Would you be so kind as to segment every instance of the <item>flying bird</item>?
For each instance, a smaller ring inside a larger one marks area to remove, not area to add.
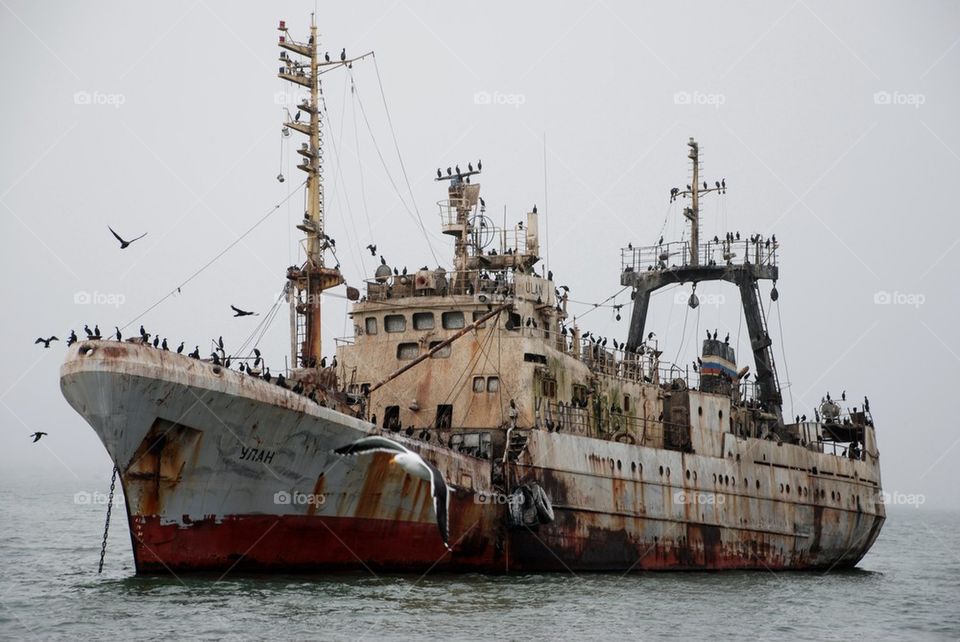
[[[40,431],[30,434],[33,438],[33,443],[35,443],[40,440],[43,436],[48,435],[48,433]]]
[[[449,527],[448,523],[449,493],[448,487],[441,473],[435,466],[401,444],[388,438],[377,436],[363,437],[352,443],[334,450],[336,454],[345,456],[362,455],[383,452],[394,454],[390,461],[398,465],[410,475],[430,482],[435,512],[440,535],[444,545],[448,550],[452,550],[449,544]]]
[[[376,257],[377,255],[377,247],[374,243],[369,245],[365,247],[370,251],[372,256]]]
[[[36,338],[35,344],[43,343],[45,349],[49,349],[51,341],[59,341],[58,337],[52,336],[46,339],[42,338]]]
[[[231,304],[231,308],[234,312],[234,317],[241,317],[246,316],[257,315],[257,313],[250,311],[245,311],[238,308],[232,305]]]
[[[143,234],[129,241],[124,240],[120,235],[109,226],[108,228],[116,239],[121,243],[120,249],[125,249],[134,242],[142,238],[148,234],[146,232]]]

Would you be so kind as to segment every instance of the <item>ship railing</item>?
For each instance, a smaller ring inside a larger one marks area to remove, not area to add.
[[[441,225],[445,228],[451,228],[457,226],[462,226],[466,221],[465,219],[472,215],[477,209],[475,204],[471,206],[469,202],[466,198],[453,198],[441,200],[437,202],[439,209],[441,220]],[[460,212],[464,212],[463,216]]]
[[[570,402],[550,401],[537,410],[536,427],[550,431],[563,432],[589,435],[650,446],[674,448],[683,446],[689,439],[689,426],[665,421],[659,418],[638,416],[616,406],[606,408],[595,405],[591,399],[581,398]]]
[[[698,263],[703,266],[752,264],[776,266],[778,243],[770,238],[757,235],[752,238],[728,241],[724,240],[711,240],[698,246]],[[621,270],[640,272],[682,266],[689,266],[691,262],[691,247],[689,241],[663,243],[655,246],[628,247],[621,250]]]
[[[574,351],[573,340],[570,338],[563,341],[564,351],[575,355],[594,372],[616,378],[639,382],[641,380],[649,382],[653,380],[655,370],[654,359],[650,353],[639,354],[619,348],[610,348],[594,342],[587,338],[581,338],[578,351]]]
[[[457,272],[451,272],[432,270],[433,287],[418,287],[416,280],[416,273],[409,272],[405,275],[393,275],[381,279],[373,278],[365,280],[367,299],[373,301],[415,296],[486,295],[489,301],[493,302],[505,296],[513,296],[514,290],[513,272],[509,270],[482,270],[464,270]]]

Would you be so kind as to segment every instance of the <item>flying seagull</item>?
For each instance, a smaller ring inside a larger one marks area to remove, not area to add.
[[[231,307],[234,312],[234,317],[240,317],[253,315],[257,315],[257,313],[250,311],[245,311],[238,308],[232,305],[229,307]]]
[[[46,339],[42,338],[36,338],[35,344],[43,343],[45,349],[49,349],[51,341],[59,341],[58,337],[52,336]]]
[[[339,455],[362,455],[380,452],[393,453],[391,463],[395,463],[409,474],[417,478],[430,481],[433,500],[439,531],[444,545],[448,550],[452,550],[449,545],[449,528],[448,524],[449,492],[447,485],[441,473],[435,466],[401,444],[388,438],[377,436],[363,438],[333,451]]]
[[[30,435],[31,436],[33,437],[33,443],[35,443],[40,440],[43,436],[48,435],[48,433],[40,431],[38,431]]]
[[[134,242],[144,237],[148,233],[145,233],[129,241],[124,240],[121,236],[110,227],[108,225],[108,228],[116,239],[121,243],[120,249],[125,249]]]

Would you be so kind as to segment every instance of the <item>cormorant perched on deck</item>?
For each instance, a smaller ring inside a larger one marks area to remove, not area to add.
[[[725,338],[725,343],[729,345],[730,335],[728,332]]]
[[[715,185],[717,189],[720,189],[721,186],[719,181],[715,181]]]
[[[116,331],[115,334],[117,342],[122,341],[122,334],[118,326],[115,326]]]
[[[199,351],[199,346],[195,346],[195,350],[187,355],[190,357],[194,359],[198,359],[200,358]]]
[[[658,241],[658,245],[662,245],[663,243],[664,238],[665,237],[661,236]]]
[[[843,390],[841,396],[841,400],[844,401],[846,400],[846,392],[847,391]]]
[[[472,162],[468,162],[468,170],[469,172],[473,172],[474,170],[472,164]]]
[[[480,160],[478,160],[477,170],[480,171],[482,170],[482,161]]]
[[[71,330],[70,334],[66,342],[68,347],[69,346],[78,341],[78,338],[74,330]]]
[[[536,204],[534,204],[532,209],[532,213],[537,214],[538,211],[537,208]]]
[[[448,166],[446,169],[447,176],[451,176],[452,175],[452,171],[450,167]]]
[[[161,346],[162,350],[166,351],[170,350],[169,349],[166,337],[164,338],[161,343]]]
[[[708,184],[707,181],[704,181],[703,185],[705,190],[709,189],[708,188]]]
[[[440,168],[438,168],[437,171],[437,175],[438,179],[442,179],[442,172]]]
[[[345,49],[344,47],[341,52],[340,57],[341,62],[342,62],[346,60],[346,56]]]
[[[455,166],[455,171],[458,176],[462,173],[460,169],[458,164],[456,165]]]
[[[325,60],[326,62],[330,62],[331,60],[329,54],[329,52],[325,52]]]

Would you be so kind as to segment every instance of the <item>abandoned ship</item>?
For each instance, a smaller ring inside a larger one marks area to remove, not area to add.
[[[446,190],[439,219],[454,248],[452,266],[400,274],[384,261],[359,291],[348,287],[354,332],[328,365],[321,350],[322,293],[345,283],[338,264],[332,268],[324,222],[320,75],[358,60],[321,56],[315,23],[307,40],[295,40],[281,22],[279,76],[310,91],[284,127],[307,137],[299,151],[305,180],[304,262],[286,271],[291,331],[291,367],[277,382],[261,371],[259,352],[233,356],[239,372],[217,358],[202,359],[155,348],[147,341],[80,340],[70,347],[61,371],[61,392],[102,440],[120,475],[137,573],[208,571],[311,572],[336,570],[525,572],[726,569],[817,569],[855,566],[873,544],[884,522],[878,450],[869,407],[850,410],[827,398],[813,420],[786,420],[763,299],[776,297],[778,240],[700,237],[700,199],[725,192],[726,184],[700,185],[698,142],[687,143],[693,179],[685,190],[672,190],[690,224],[688,240],[622,249],[620,283],[633,291],[628,337],[622,342],[600,341],[567,315],[568,298],[541,264],[537,208],[512,230],[499,227],[486,215],[478,181],[482,166],[437,173]],[[754,366],[741,365],[730,343],[708,333],[695,371],[661,361],[662,348],[644,326],[652,293],[672,283],[693,284],[689,306],[697,307],[696,283],[722,280],[738,287]],[[386,435],[433,464],[449,486],[449,551],[439,535],[429,483],[393,465],[389,454],[340,458],[333,450],[370,435]]]

